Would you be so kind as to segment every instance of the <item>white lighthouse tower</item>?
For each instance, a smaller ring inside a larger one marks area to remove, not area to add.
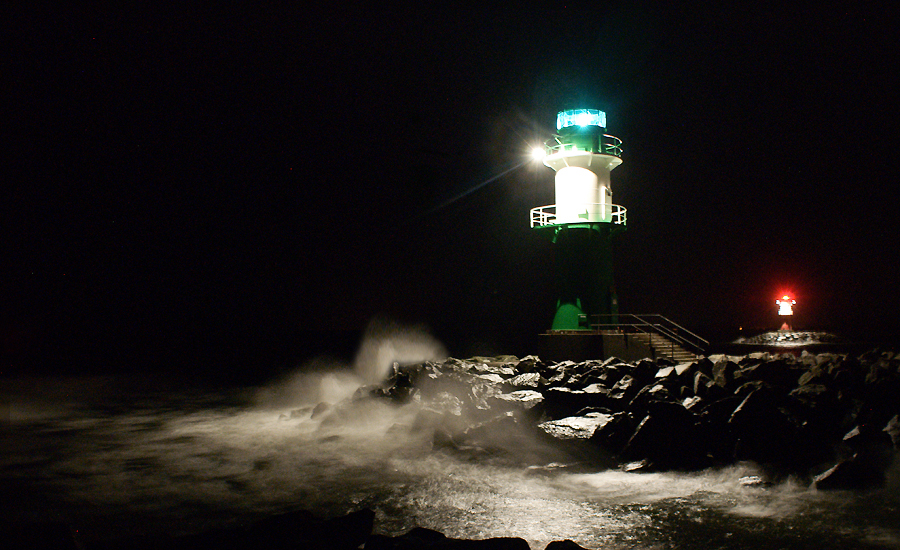
[[[544,164],[555,171],[555,204],[531,209],[531,226],[549,237],[555,243],[557,276],[559,292],[551,331],[585,330],[589,328],[589,316],[608,315],[607,322],[617,323],[618,305],[613,280],[611,236],[625,229],[626,209],[612,202],[610,171],[621,164],[622,143],[619,138],[606,134],[606,114],[597,109],[573,109],[559,112],[557,116],[557,134],[547,142]]]

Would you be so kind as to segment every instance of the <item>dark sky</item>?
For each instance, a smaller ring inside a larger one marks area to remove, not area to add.
[[[661,8],[654,3],[614,2],[505,9],[369,8],[347,4],[309,9],[303,2],[287,7],[127,12],[3,8],[11,46],[3,56],[5,152],[14,160],[3,169],[3,368],[8,372],[190,368],[194,364],[233,372],[292,360],[309,350],[312,331],[359,331],[375,316],[428,325],[458,355],[474,351],[526,353],[535,333],[548,328],[552,314],[552,247],[528,229],[528,209],[553,202],[553,171],[541,166],[524,165],[458,199],[449,201],[523,161],[532,146],[551,136],[557,110],[577,105],[606,110],[610,132],[624,140],[624,164],[612,173],[615,202],[628,208],[628,229],[615,243],[615,272],[624,312],[660,312],[699,332],[716,333],[771,323],[778,294],[788,290],[799,300],[797,321],[807,327],[849,331],[874,327],[891,336],[899,328],[897,276],[897,32],[889,13],[852,4],[828,13],[788,7],[711,8],[687,3]]]

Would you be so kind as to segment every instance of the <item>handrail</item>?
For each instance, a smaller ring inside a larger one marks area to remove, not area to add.
[[[591,220],[587,219],[576,222],[562,222],[565,223],[610,223],[620,225],[626,225],[627,217],[627,209],[621,205],[596,203],[584,203],[585,211],[592,209],[597,211],[596,215],[605,218],[609,220]],[[557,218],[556,209],[558,205],[554,204],[537,207],[530,210],[531,227],[551,225],[557,224]]]
[[[600,314],[592,316],[598,320],[604,317],[613,317],[618,321],[621,317],[632,318],[639,323],[592,323],[592,327],[601,330],[605,328],[614,328],[619,331],[623,327],[629,327],[637,330],[642,333],[649,333],[646,329],[665,337],[672,343],[676,343],[700,354],[704,353],[709,344],[707,340],[660,314]],[[652,318],[658,322],[652,322],[647,319]]]
[[[577,144],[567,140],[564,142],[560,139],[566,139],[561,136],[555,135],[552,140],[555,144],[550,144],[551,139],[545,142],[545,152],[547,156],[560,152],[571,151],[581,151],[599,154],[603,154],[621,157],[622,153],[622,140],[618,137],[607,134],[603,134],[598,144],[599,148],[597,151],[585,149]]]
[[[665,321],[671,325],[684,332],[708,346],[709,345],[709,341],[690,331],[684,327],[662,315],[663,314],[640,314],[640,317],[657,317]],[[633,314],[637,317],[639,314]]]

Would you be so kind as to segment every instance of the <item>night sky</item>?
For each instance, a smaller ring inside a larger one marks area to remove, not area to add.
[[[426,326],[457,356],[476,353],[530,353],[537,333],[549,327],[553,309],[552,246],[528,228],[528,209],[553,203],[553,171],[530,163],[480,185],[526,160],[531,148],[552,135],[558,110],[580,106],[605,110],[610,133],[624,140],[624,164],[612,172],[613,201],[628,208],[628,228],[613,245],[617,287],[623,312],[663,314],[712,339],[777,323],[775,299],[787,291],[797,298],[797,327],[899,335],[897,164],[898,139],[896,19],[877,9],[849,3],[827,13],[791,6],[714,9],[704,4],[617,2],[498,9],[372,8],[349,4],[312,8],[299,1],[289,7],[106,11],[3,7],[9,45],[3,56],[4,104],[3,276],[2,373],[202,370],[229,374],[267,371],[325,349],[352,356],[360,332],[375,318]]]

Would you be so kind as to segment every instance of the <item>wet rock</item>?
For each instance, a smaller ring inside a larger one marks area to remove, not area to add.
[[[772,485],[772,483],[763,479],[762,477],[754,475],[749,476],[745,476],[739,479],[738,482],[742,487],[767,487]]]
[[[49,550],[77,550],[82,547],[73,535],[74,530],[62,522],[21,523],[1,522],[0,527],[0,541],[5,549],[12,550],[32,550],[36,549]]]
[[[516,373],[530,373],[541,370],[546,367],[537,356],[533,356],[529,355],[516,362],[513,368]]]
[[[487,362],[485,363],[476,363],[474,369],[478,374],[485,375],[487,374],[500,376],[504,379],[509,378],[515,375],[515,370],[509,363],[495,362]]]
[[[858,455],[854,455],[848,459],[840,461],[833,467],[815,477],[812,484],[816,489],[825,490],[860,490],[880,486],[885,482],[885,473],[880,467],[874,466],[866,460]]]
[[[736,439],[734,458],[738,460],[753,460],[761,463],[783,465],[793,465],[792,462],[799,459],[797,445],[797,430],[791,421],[777,406],[776,398],[769,389],[760,389],[748,394],[732,415],[728,422],[730,428]]]
[[[609,422],[613,417],[612,415],[594,412],[581,416],[575,416],[541,423],[537,426],[541,431],[555,439],[566,440],[578,439],[581,440],[587,440],[591,438],[596,430]]]
[[[542,377],[538,372],[527,372],[508,379],[503,382],[503,386],[515,389],[536,389],[547,385],[547,380]]]
[[[542,392],[544,399],[545,410],[551,418],[561,418],[573,415],[579,411],[587,407],[598,406],[603,406],[600,394],[587,393],[582,390],[573,390],[566,387],[559,387],[557,388],[550,388]]]
[[[705,447],[698,444],[697,417],[678,403],[662,402],[650,402],[648,406],[648,414],[639,424],[621,452],[621,459],[628,461],[648,459],[656,469],[683,468],[694,469],[702,466]]]
[[[900,449],[900,417],[896,416],[892,417],[884,429],[890,438],[895,449]]]
[[[523,426],[514,412],[510,411],[487,420],[470,426],[457,436],[454,437],[454,441],[458,441],[461,445],[478,447],[493,452],[522,449],[527,447],[526,439],[530,431],[530,427]]]
[[[742,384],[737,387],[734,392],[734,395],[741,396],[746,396],[755,391],[763,389],[770,390],[771,386],[764,382],[760,380],[752,380],[754,381],[749,381]]]
[[[312,409],[310,414],[310,418],[314,420],[321,417],[329,411],[333,406],[329,403],[325,402],[321,402]],[[291,418],[294,418],[294,412],[297,412],[292,410]]]
[[[359,548],[371,536],[375,514],[371,509],[363,509],[338,518],[322,519],[307,511],[303,510],[274,515],[245,527],[218,530],[178,537],[143,537],[109,542],[103,546],[108,549],[122,549],[137,550],[163,548],[178,550],[191,550],[197,548],[215,548],[223,550],[242,550],[248,548],[264,548],[274,550],[285,550],[297,548],[307,548],[313,550],[349,550]]]
[[[634,397],[640,389],[638,382],[631,374],[625,374],[620,378],[610,390],[607,397],[612,407],[617,407],[622,410]]]
[[[480,379],[486,382],[494,384],[498,384],[502,383],[507,379],[502,376],[498,374],[494,373],[488,374],[481,374],[475,375]]]
[[[797,382],[798,386],[815,385],[823,385],[826,380],[825,372],[819,367],[815,366],[801,375]]]
[[[703,372],[698,370],[694,375],[693,384],[693,395],[698,396],[703,396],[708,394],[709,387],[715,384],[711,377]]]
[[[382,535],[373,535],[366,541],[365,550],[529,550],[529,545],[523,538],[501,537],[478,540],[455,539],[449,538],[437,531],[417,527],[403,535],[396,537],[390,537]]]
[[[649,403],[657,401],[670,401],[672,398],[670,392],[664,385],[658,383],[645,386],[638,392],[629,404],[626,410],[636,415],[642,415],[647,409]]]
[[[545,550],[589,550],[568,539],[563,541],[554,541],[549,543],[545,548]]]
[[[532,390],[519,390],[508,393],[499,393],[491,396],[490,401],[492,407],[502,411],[511,410],[529,410],[539,405],[544,401],[544,397],[540,392]]]
[[[702,398],[697,396],[692,396],[684,399],[681,404],[688,410],[694,412],[698,412],[703,409],[704,402]]]
[[[634,378],[637,385],[642,387],[652,380],[658,370],[656,363],[648,359],[643,359],[633,366],[627,374],[629,374]]]
[[[713,364],[712,377],[715,384],[723,388],[727,388],[730,387],[734,380],[734,375],[738,369],[738,365],[729,359],[723,358]]]

